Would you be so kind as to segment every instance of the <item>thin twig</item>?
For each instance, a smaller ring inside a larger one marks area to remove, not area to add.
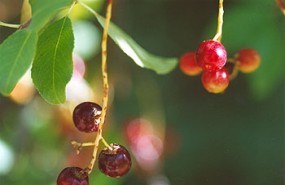
[[[101,122],[100,122],[98,130],[94,143],[94,148],[91,161],[89,165],[86,170],[90,174],[95,164],[99,145],[101,139],[105,145],[108,147],[110,147],[104,139],[103,141],[102,133],[102,129],[105,122],[106,115],[108,103],[108,99],[109,89],[108,81],[107,62],[107,46],[108,30],[111,18],[112,13],[112,0],[107,0],[107,7],[106,16],[101,46],[102,52],[102,67],[103,87],[103,92],[104,90],[103,98],[101,118]],[[97,13],[87,5],[79,0],[78,1],[78,3],[84,7],[96,16],[97,16]]]
[[[220,42],[222,38],[222,34],[223,20],[224,9],[223,8],[223,0],[219,0],[219,9],[218,18],[218,22],[216,35],[214,36],[213,40],[218,41]]]

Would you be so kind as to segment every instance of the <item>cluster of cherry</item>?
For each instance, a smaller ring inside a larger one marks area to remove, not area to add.
[[[202,74],[201,80],[204,87],[208,92],[213,93],[221,93],[225,91],[229,84],[230,80],[237,76],[238,71],[245,73],[250,73],[254,71],[258,68],[260,64],[261,58],[259,54],[256,50],[249,48],[242,49],[237,52],[234,58],[227,58],[227,53],[225,48],[220,42],[212,40],[206,40],[201,43],[198,48],[196,52],[189,52],[184,54],[180,59],[180,68],[186,75],[193,76],[199,75],[201,72]]]
[[[130,155],[127,149],[121,145],[113,143],[108,146],[101,151],[98,157],[98,166],[101,172],[110,177],[114,177],[115,178],[120,177],[126,174],[130,169],[132,164]],[[91,102],[83,102],[75,107],[73,114],[73,119],[75,127],[80,131],[88,133],[97,132],[101,121],[101,117],[102,107],[95,103]],[[61,171],[57,179],[57,185],[72,185],[77,184],[84,185],[88,185],[89,183],[88,173],[93,169],[85,168],[87,169],[82,169],[78,167],[67,167]]]

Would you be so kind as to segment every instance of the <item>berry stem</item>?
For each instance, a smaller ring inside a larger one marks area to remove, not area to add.
[[[235,63],[235,59],[233,58],[227,58],[227,62],[231,63]]]
[[[107,0],[107,6],[105,23],[103,33],[101,45],[102,55],[102,67],[103,87],[103,93],[104,91],[103,98],[103,103],[101,117],[101,121],[99,125],[97,134],[94,143],[94,148],[91,161],[89,165],[86,170],[90,174],[93,168],[96,161],[100,140],[109,148],[111,148],[103,138],[102,135],[102,129],[105,122],[106,113],[107,111],[108,101],[109,87],[108,82],[107,61],[107,46],[108,30],[111,18],[112,12],[112,0]],[[77,0],[78,3],[96,16],[97,16],[97,13],[87,5],[81,1]]]
[[[238,72],[238,68],[236,64],[233,69],[233,71],[231,75],[230,73],[229,79],[232,80],[236,78],[238,74],[239,70]]]
[[[80,0],[76,0],[78,3],[79,4],[86,9],[91,13],[95,15],[97,18],[97,14],[98,15],[96,11],[95,11],[90,7],[86,4]]]
[[[94,142],[88,142],[80,143],[75,141],[71,141],[71,144],[75,147],[83,147],[94,146]]]
[[[66,16],[70,16],[69,15],[74,7],[77,3],[77,0],[73,1],[73,2],[68,11]]]
[[[285,15],[285,3],[281,0],[276,0],[276,2],[283,14]]]
[[[77,155],[78,155],[83,147],[86,147],[93,146],[96,144],[93,142],[88,142],[80,143],[75,141],[71,141],[72,146],[73,146],[76,151]]]
[[[71,144],[76,151],[77,154],[79,154],[82,148],[85,147],[95,146],[95,142],[82,142],[82,143],[75,141],[71,141]],[[112,150],[112,148],[107,142],[104,138],[105,137],[101,137],[101,140],[102,142],[105,146],[106,147],[110,150]]]
[[[19,24],[13,24],[5,23],[1,21],[0,22],[0,26],[4,26],[5,27],[18,29],[20,26]]]
[[[223,5],[223,0],[219,0],[219,5],[218,20],[217,30],[216,34],[212,40],[218,41],[221,42],[222,36],[223,19],[224,12]]]
[[[105,146],[106,147],[110,150],[112,150],[112,147],[108,144],[104,138],[105,137],[101,137],[101,140],[102,142]]]

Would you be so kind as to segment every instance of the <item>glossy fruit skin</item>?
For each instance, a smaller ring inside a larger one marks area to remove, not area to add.
[[[60,172],[60,173],[57,179],[57,185],[89,185],[89,181],[88,174],[81,169],[82,168],[76,167],[68,167],[64,169]]]
[[[202,68],[199,66],[198,65],[196,61],[196,53],[194,52],[187,52],[189,53],[185,53],[180,59],[179,64],[181,71],[187,75],[191,76],[195,76],[200,74],[202,72]]]
[[[132,164],[130,155],[127,149],[124,147],[120,145],[116,144],[112,144],[110,145],[112,149],[111,151],[109,148],[106,148],[100,152],[98,159],[98,166],[101,172],[110,177],[117,178],[122,176],[126,174],[130,169]]]
[[[244,73],[250,73],[254,71],[258,68],[260,64],[261,58],[259,54],[256,50],[250,48],[247,48],[239,50],[237,54],[236,55],[235,60],[237,64],[239,70]]]
[[[214,71],[224,68],[222,67],[226,64],[227,58],[227,54],[226,50],[223,45],[219,42],[212,40],[208,40],[204,41],[199,45],[197,50],[196,53],[197,64],[204,70],[207,71]]]
[[[84,102],[76,106],[73,112],[73,120],[76,127],[80,131],[89,133],[90,132],[94,132],[98,131],[98,127],[100,123],[101,119],[101,115],[102,109],[98,104],[91,102]]]
[[[204,71],[202,75],[202,83],[204,87],[208,92],[217,94],[218,93],[222,93],[228,87],[229,83],[229,75],[225,69],[223,67],[223,69],[215,71]]]

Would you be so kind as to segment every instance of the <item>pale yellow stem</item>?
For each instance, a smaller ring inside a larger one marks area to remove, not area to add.
[[[102,67],[103,87],[103,92],[104,90],[103,98],[101,118],[101,121],[99,125],[97,134],[94,143],[94,148],[91,161],[89,165],[86,170],[89,174],[91,173],[95,163],[98,151],[99,144],[101,140],[107,147],[111,148],[103,138],[102,136],[102,132],[103,126],[105,122],[106,114],[108,105],[108,101],[109,87],[108,82],[107,61],[107,46],[108,30],[111,18],[112,12],[112,0],[107,0],[107,7],[106,16],[101,46],[102,52]],[[78,1],[78,3],[84,7],[96,16],[97,16],[97,13],[87,5],[81,1],[79,0]]]
[[[1,21],[0,22],[0,26],[4,26],[5,27],[18,29],[20,26],[19,24],[13,24],[5,23]]]
[[[223,5],[223,0],[219,0],[219,9],[218,18],[218,22],[216,35],[214,36],[213,40],[221,42],[222,36],[223,19],[224,12]]]

